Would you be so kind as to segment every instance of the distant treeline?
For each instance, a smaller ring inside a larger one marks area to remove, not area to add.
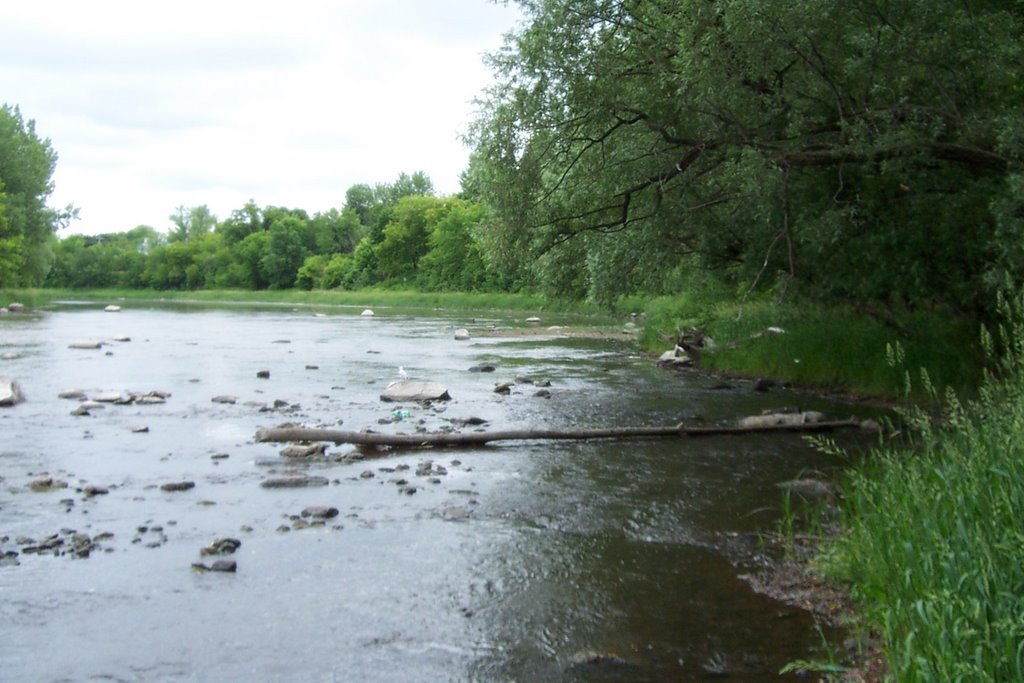
[[[423,173],[403,174],[394,182],[370,186],[362,184],[348,188],[344,208],[311,215],[300,209],[260,207],[251,201],[220,222],[205,206],[181,208],[170,218],[175,228],[165,234],[145,225],[126,232],[89,236],[69,236],[56,243],[54,262],[46,281],[47,286],[76,288],[229,289],[354,289],[391,284],[428,291],[493,291],[509,286],[484,262],[479,236],[486,213],[483,205],[457,197],[434,197],[431,181]]]

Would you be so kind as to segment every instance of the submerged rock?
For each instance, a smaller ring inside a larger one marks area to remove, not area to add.
[[[160,485],[160,490],[167,492],[177,492],[189,490],[196,487],[195,481],[181,481],[179,482],[171,482]]]
[[[323,457],[328,446],[328,443],[316,443],[308,445],[289,445],[280,451],[281,455],[288,458],[300,458]]]
[[[211,398],[211,402],[223,404],[233,404],[237,403],[238,398],[236,396],[228,395],[218,395]]]
[[[235,573],[237,570],[237,562],[233,560],[218,560],[209,565],[206,565],[202,563],[193,563],[192,568],[197,571],[204,572],[212,572]]]
[[[267,479],[261,482],[260,486],[264,488],[293,488],[319,486],[326,486],[330,483],[327,478],[320,476],[314,476],[296,475]]]

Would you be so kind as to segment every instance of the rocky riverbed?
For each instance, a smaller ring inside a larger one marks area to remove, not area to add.
[[[741,384],[726,392],[699,376],[667,375],[622,341],[564,336],[526,321],[430,317],[340,310],[181,310],[124,306],[117,312],[70,304],[58,310],[5,316],[0,323],[1,374],[16,378],[26,400],[0,414],[0,587],[6,648],[0,648],[0,668],[17,680],[188,680],[260,676],[277,680],[683,680],[724,673],[737,680],[762,680],[790,659],[812,657],[819,643],[811,615],[754,592],[742,576],[761,565],[757,545],[744,542],[778,515],[781,481],[829,481],[832,466],[795,437],[674,442],[516,443],[453,451],[376,451],[322,442],[289,446],[254,442],[257,429],[284,424],[410,434],[454,430],[673,424],[683,419],[712,424],[805,400],[787,391],[760,394]],[[439,382],[449,400],[384,402],[380,396],[393,381]],[[811,397],[803,407],[833,414],[838,406]],[[520,325],[528,334],[493,336],[496,330]],[[99,339],[100,345],[81,348],[80,339]]]

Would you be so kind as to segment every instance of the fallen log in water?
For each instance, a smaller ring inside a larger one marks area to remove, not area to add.
[[[295,427],[266,428],[256,431],[256,442],[322,442],[345,443],[364,446],[408,448],[413,447],[444,447],[481,445],[496,441],[551,440],[578,440],[632,438],[688,437],[761,433],[826,431],[841,428],[868,428],[874,425],[854,419],[800,423],[764,424],[753,426],[690,427],[681,423],[671,427],[632,427],[565,430],[512,430],[485,432],[455,433],[392,434]]]

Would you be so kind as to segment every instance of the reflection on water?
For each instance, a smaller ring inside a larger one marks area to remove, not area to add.
[[[454,418],[481,417],[488,429],[663,425],[684,419],[711,423],[793,402],[845,416],[849,409],[788,393],[757,395],[746,387],[716,392],[702,376],[665,374],[623,342],[538,336],[453,341],[452,328],[515,324],[507,320],[380,312],[370,320],[343,309],[219,308],[177,309],[135,306],[113,315],[82,305],[34,316],[0,318],[0,351],[19,356],[0,365],[0,374],[18,378],[30,400],[0,413],[0,550],[14,550],[63,531],[104,538],[87,560],[21,553],[18,566],[0,566],[0,670],[12,680],[579,681],[701,680],[718,675],[745,681],[774,680],[787,660],[814,657],[821,641],[808,615],[753,593],[740,576],[758,561],[757,531],[775,522],[780,504],[777,482],[832,467],[795,436],[575,443],[515,443],[455,451],[398,453],[380,459],[298,465],[276,455],[280,446],[252,443],[256,429],[285,422],[406,432],[450,427]],[[446,383],[454,399],[445,405],[407,407],[412,417],[389,424],[392,408],[376,398],[401,366],[414,378]],[[96,391],[170,391],[165,405],[108,405],[85,418],[69,415],[76,403],[56,397],[70,387]],[[222,537],[240,538],[236,574],[196,573],[201,548]],[[297,471],[328,477],[329,487],[263,490],[260,480]],[[551,379],[549,400],[521,381],[509,397],[493,393],[493,384],[520,376]],[[306,526],[300,512],[314,505],[335,506],[341,514],[323,525]],[[67,482],[69,488],[33,493],[27,485],[43,474]],[[71,350],[68,344],[85,336],[109,340],[122,336],[98,351]],[[189,492],[163,492],[161,483],[194,480]],[[415,475],[426,459],[445,468],[440,476]],[[481,361],[499,365],[494,374],[467,372]],[[234,405],[210,402],[218,394],[238,397]],[[108,488],[107,495],[86,496],[89,484]]]

